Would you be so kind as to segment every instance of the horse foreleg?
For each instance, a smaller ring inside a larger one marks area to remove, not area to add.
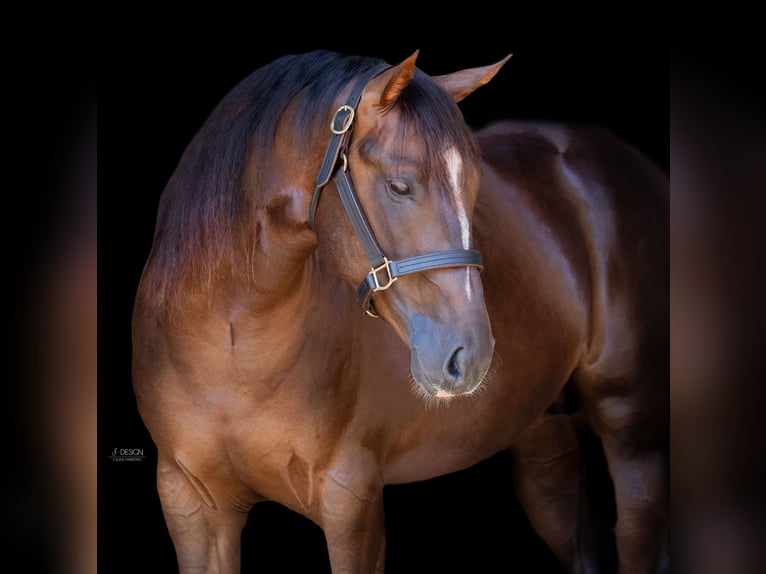
[[[199,480],[177,462],[160,455],[157,473],[158,490],[165,520],[176,551],[180,574],[240,574],[240,536],[247,519],[247,512],[221,508]]]
[[[329,556],[333,574],[352,574],[383,573],[385,557],[385,530],[382,485],[378,477],[365,463],[366,456],[362,455],[357,461],[348,456],[343,464],[335,465],[326,472],[323,482],[320,519],[327,543]]]
[[[533,528],[553,553],[564,571],[578,574],[601,572],[607,556],[605,552],[609,526],[608,513],[598,513],[592,505],[586,482],[590,477],[589,458],[582,444],[589,432],[580,421],[570,414],[546,414],[516,439],[510,451],[513,461],[513,476],[517,497]]]
[[[662,448],[643,448],[621,442],[618,437],[607,432],[602,437],[605,453],[614,485],[617,514],[615,533],[621,574],[655,574],[666,570],[668,503],[667,455]]]

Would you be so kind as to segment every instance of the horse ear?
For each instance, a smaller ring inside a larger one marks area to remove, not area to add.
[[[459,71],[451,74],[439,76],[434,76],[432,79],[449,93],[457,103],[460,101],[478,88],[491,80],[508,60],[512,57],[511,53],[496,64]]]
[[[399,96],[404,88],[408,85],[413,78],[415,73],[415,62],[419,53],[417,49],[414,53],[401,63],[387,72],[388,83],[382,92],[379,101],[379,106],[383,108],[387,108],[393,104]]]

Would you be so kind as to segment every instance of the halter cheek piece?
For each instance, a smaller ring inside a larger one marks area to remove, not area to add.
[[[366,84],[390,66],[379,65],[364,73],[353,86],[346,104],[339,107],[332,118],[330,128],[332,135],[322,164],[315,182],[315,188],[310,205],[309,226],[315,231],[315,214],[321,192],[331,178],[334,180],[343,205],[358,238],[370,262],[371,269],[357,289],[357,301],[364,312],[373,317],[377,316],[374,311],[371,299],[374,292],[386,290],[401,276],[432,269],[466,266],[483,268],[482,257],[479,251],[461,249],[438,252],[392,261],[383,254],[356,195],[348,173],[347,152],[356,109]]]

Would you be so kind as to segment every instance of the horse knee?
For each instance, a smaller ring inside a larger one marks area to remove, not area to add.
[[[158,492],[164,509],[173,513],[188,516],[196,513],[204,507],[216,509],[216,502],[202,480],[198,478],[180,461],[176,459],[170,461],[160,457],[157,469],[157,480]]]
[[[240,536],[247,519],[247,512],[226,508],[220,508],[203,482],[196,477],[179,461],[160,458],[157,469],[157,485],[164,517],[175,549],[180,573],[185,574],[215,572],[235,573],[239,571],[240,559]]]
[[[615,528],[621,572],[656,572],[665,551],[668,532],[668,493],[667,458],[665,452],[633,452],[627,455],[607,446],[606,453],[614,485],[617,516]]]
[[[325,473],[322,481],[319,523],[325,534],[333,572],[382,572],[385,556],[385,528],[383,502],[383,487],[375,466],[366,463],[372,462],[363,453],[357,458],[346,456],[342,462],[336,464]]]
[[[573,417],[563,414],[545,414],[536,423],[517,438],[510,450],[513,463],[514,482],[521,498],[528,499],[527,503],[546,506],[552,502],[558,506],[562,503],[562,496],[569,495],[576,497],[578,486],[576,478],[581,470],[581,429]]]
[[[618,501],[626,511],[630,510],[638,512],[647,511],[658,508],[664,508],[667,503],[669,478],[666,453],[658,451],[639,453],[633,453],[626,455],[616,452],[607,444],[605,450],[615,488],[615,494]]]
[[[323,523],[327,523],[326,529],[332,523],[341,521],[348,527],[360,522],[357,527],[365,528],[365,516],[371,513],[367,509],[382,507],[382,485],[374,479],[368,479],[338,470],[327,472],[324,478],[322,492],[321,517]]]

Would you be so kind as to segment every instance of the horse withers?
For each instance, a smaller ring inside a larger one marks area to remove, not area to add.
[[[373,59],[322,51],[280,58],[247,77],[223,99],[186,149],[161,198],[153,246],[136,297],[133,325],[133,380],[140,413],[158,449],[157,486],[181,572],[238,572],[241,531],[254,504],[265,499],[278,502],[317,523],[324,531],[333,572],[383,572],[385,552],[383,485],[422,480],[466,468],[506,448],[513,452],[518,495],[533,525],[563,564],[575,572],[595,564],[598,544],[586,544],[591,527],[582,492],[578,426],[585,423],[601,438],[615,489],[617,546],[621,572],[649,572],[659,561],[666,520],[666,270],[667,199],[665,178],[630,148],[599,131],[537,125],[499,124],[474,135],[463,120],[456,103],[492,78],[506,61],[432,78],[415,67],[417,53],[394,67]],[[565,387],[577,402],[576,414],[547,412]]]

